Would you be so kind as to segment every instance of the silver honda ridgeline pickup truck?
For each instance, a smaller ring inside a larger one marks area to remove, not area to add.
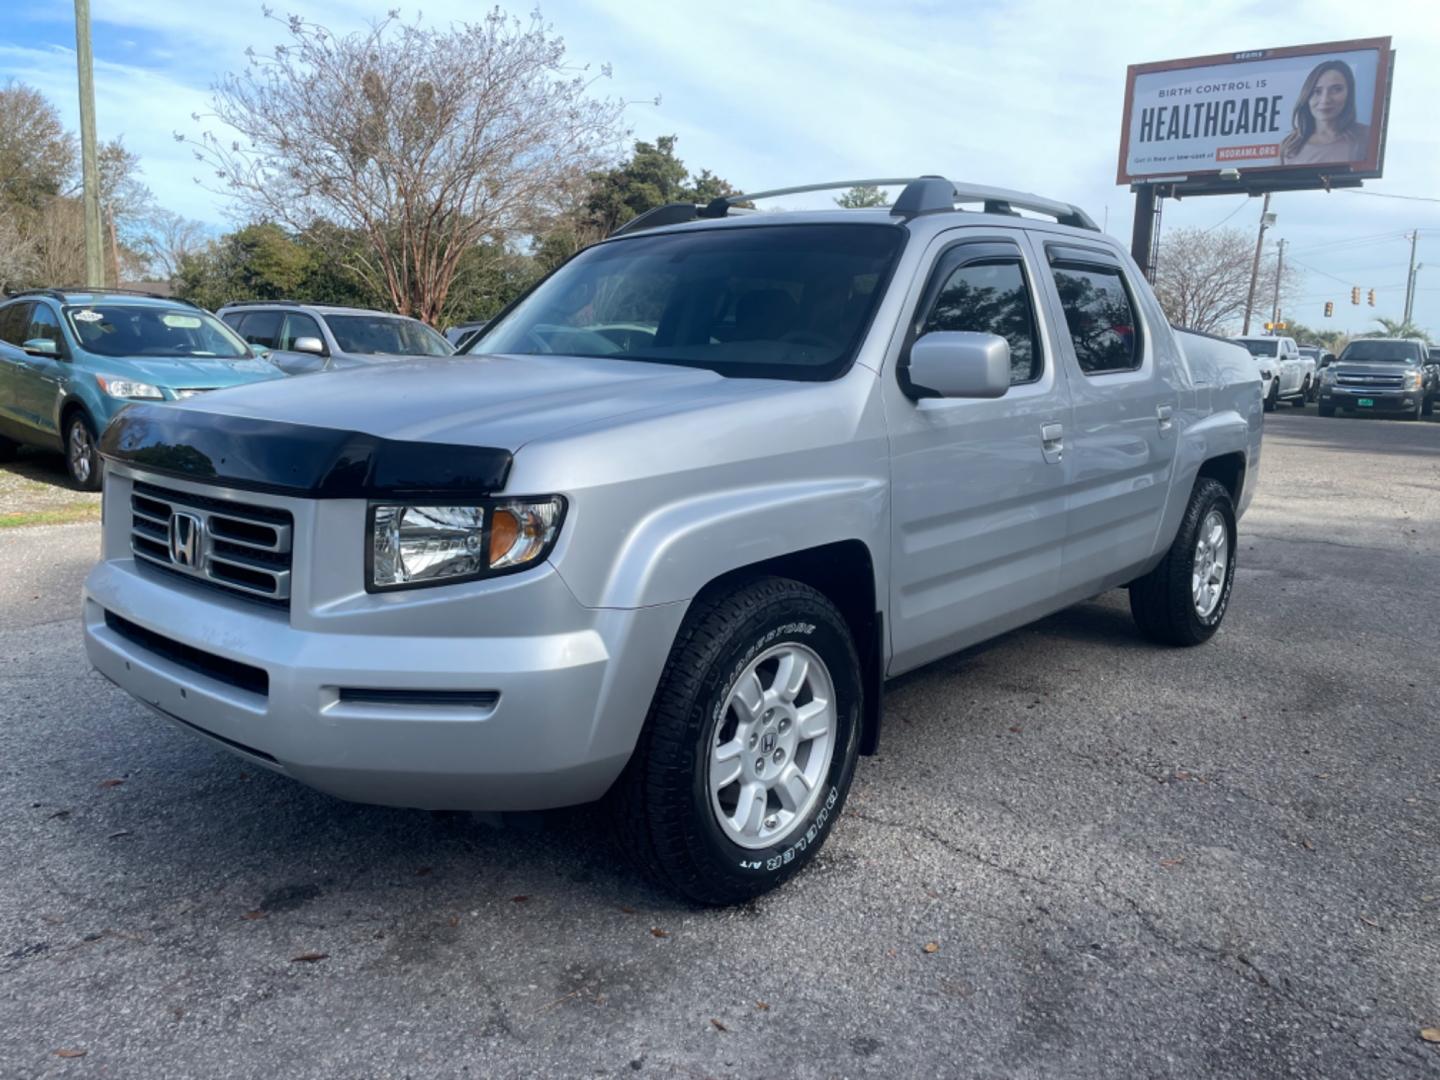
[[[1172,329],[1126,251],[1069,204],[929,177],[909,182],[891,209],[755,214],[728,202],[661,207],[567,262],[493,322],[469,354],[286,380],[124,410],[102,437],[106,474],[103,556],[84,587],[85,639],[92,665],[162,716],[255,763],[346,799],[408,807],[521,811],[606,799],[622,845],[666,886],[705,903],[737,902],[775,886],[813,858],[840,814],[859,756],[878,746],[884,680],[1121,585],[1146,635],[1170,646],[1203,643],[1223,620],[1235,572],[1237,520],[1254,492],[1263,426],[1259,375],[1243,347]]]

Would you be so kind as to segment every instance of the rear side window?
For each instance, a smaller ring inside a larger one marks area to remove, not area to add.
[[[1141,366],[1141,343],[1136,313],[1119,267],[1058,262],[1053,267],[1054,277],[1079,365],[1084,374],[1093,375],[1136,370]]]
[[[934,331],[966,331],[996,334],[1006,339],[1010,347],[1011,386],[1032,382],[1039,379],[1043,366],[1031,296],[1019,257],[962,262],[945,278],[919,330],[921,334]]]
[[[28,302],[19,302],[0,309],[0,340],[18,347],[22,345],[30,322],[29,315],[31,309],[34,305]]]
[[[264,348],[277,349],[283,315],[276,311],[246,312],[237,330],[248,344],[259,345]]]

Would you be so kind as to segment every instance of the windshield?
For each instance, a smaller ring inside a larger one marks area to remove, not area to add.
[[[225,325],[208,313],[197,308],[103,303],[99,304],[67,306],[64,310],[73,332],[84,349],[97,355],[113,357],[164,356],[199,357],[226,359],[252,359],[249,347]]]
[[[324,316],[342,352],[366,355],[396,355],[447,356],[453,353],[453,349],[443,336],[416,320],[399,316],[369,315],[332,315]]]
[[[1412,365],[1420,365],[1419,348],[1411,342],[1388,340],[1358,340],[1347,345],[1340,359],[1344,362],[1355,361],[1397,363]]]
[[[1243,345],[1255,357],[1276,357],[1278,349],[1278,341],[1272,340],[1262,340],[1238,339],[1238,343]]]
[[[814,380],[832,378],[847,366],[868,323],[905,235],[903,229],[882,225],[768,225],[649,235],[598,245],[565,264],[473,345],[476,351],[527,355],[558,354],[702,367],[732,376]]]

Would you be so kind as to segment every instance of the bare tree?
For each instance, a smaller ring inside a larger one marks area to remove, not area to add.
[[[1194,228],[1177,228],[1163,234],[1155,280],[1155,291],[1169,319],[1173,324],[1209,333],[1223,333],[1238,329],[1247,301],[1255,240],[1240,229],[1209,230]],[[1274,303],[1277,259],[1272,255],[1263,258],[1254,294],[1254,322],[1265,323]],[[1282,312],[1299,279],[1294,267],[1286,265],[1282,275],[1280,293]]]
[[[33,230],[25,227],[19,214],[0,204],[0,296],[9,287],[26,284],[34,279],[37,253],[37,246]]]
[[[251,214],[301,230],[321,218],[360,232],[368,241],[352,268],[392,301],[396,310],[434,323],[444,309],[447,294],[465,252],[481,241],[503,243],[530,230],[577,177],[607,161],[618,146],[623,103],[591,96],[596,76],[566,66],[564,43],[536,13],[523,23],[495,9],[481,21],[436,30],[399,22],[395,12],[366,32],[342,37],[295,16],[285,21],[291,40],[266,59],[252,54],[249,71],[227,77],[213,89],[214,118],[240,133],[234,142],[208,131],[191,144],[222,185]]]
[[[139,251],[148,259],[150,272],[166,280],[174,280],[184,259],[201,251],[209,239],[209,230],[203,223],[183,216],[165,208],[156,208],[149,214],[137,246]]]

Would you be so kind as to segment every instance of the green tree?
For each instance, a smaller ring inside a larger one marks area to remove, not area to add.
[[[1298,345],[1318,346],[1338,355],[1349,340],[1349,335],[1339,330],[1319,330],[1291,320],[1286,333],[1295,339]]]
[[[316,256],[314,250],[299,243],[278,224],[262,223],[246,226],[182,258],[175,279],[177,295],[212,310],[234,300],[269,300],[300,297],[308,275],[312,272]]]
[[[1364,336],[1399,338],[1415,338],[1430,344],[1431,340],[1430,334],[1412,321],[1408,320],[1378,317],[1374,320],[1382,327],[1381,331]]]
[[[872,185],[858,185],[851,188],[834,200],[837,205],[843,208],[871,208],[887,206],[890,201],[878,186]]]

